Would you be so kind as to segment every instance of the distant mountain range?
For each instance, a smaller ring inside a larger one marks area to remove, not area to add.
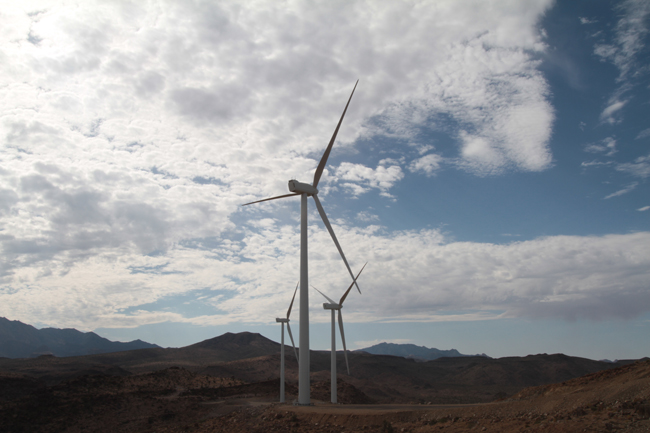
[[[281,345],[254,332],[229,333],[181,348],[162,348],[140,341],[125,343],[112,342],[93,333],[83,333],[73,329],[38,329],[20,322],[0,318],[0,403],[2,399],[3,388],[18,377],[22,377],[20,386],[11,388],[20,390],[29,385],[51,386],[87,375],[121,377],[152,373],[171,368],[184,369],[194,373],[251,384],[278,379]],[[544,354],[494,359],[486,356],[466,356],[455,350],[440,350],[417,346],[386,343],[348,353],[350,373],[346,374],[346,362],[341,351],[337,355],[339,377],[371,400],[384,403],[398,402],[469,403],[487,402],[513,395],[526,387],[562,382],[590,373],[617,367],[633,361],[603,362],[558,354],[550,355]],[[314,384],[329,382],[331,359],[329,350],[310,352],[311,379]],[[290,386],[297,386],[299,365],[291,352],[286,359],[286,380]],[[434,354],[438,356],[435,360],[423,360]],[[46,357],[33,358],[44,354],[57,355]],[[369,351],[384,352],[375,355]]]
[[[0,423],[5,431],[51,432],[92,430],[97,432],[130,431],[264,431],[324,431],[359,430],[360,425],[377,425],[384,415],[401,427],[411,420],[409,431],[441,429],[459,431],[486,429],[505,432],[524,431],[529,424],[542,430],[579,431],[588,423],[594,431],[607,431],[629,425],[642,427],[648,412],[647,396],[649,364],[627,361],[616,364],[557,354],[543,354],[493,359],[482,356],[441,357],[435,360],[418,362],[400,356],[378,355],[355,351],[348,354],[350,370],[348,375],[344,355],[337,352],[339,402],[343,404],[371,404],[420,403],[418,410],[368,409],[334,418],[320,409],[341,415],[340,407],[322,405],[318,412],[296,414],[290,406],[259,405],[278,400],[281,345],[255,333],[243,332],[236,334],[228,333],[182,348],[156,348],[72,357],[0,358]],[[310,352],[311,399],[315,403],[330,401],[330,351],[323,350]],[[299,373],[296,359],[291,352],[286,359],[287,402],[297,398]],[[502,401],[489,406],[468,407],[461,419],[458,404],[495,402]],[[455,404],[435,409],[427,404]],[[629,363],[629,369],[612,369]],[[593,425],[597,419],[603,420],[601,425]]]
[[[348,376],[343,352],[337,353],[337,365],[340,380],[354,387],[373,401],[384,403],[398,402],[469,403],[487,402],[513,395],[526,387],[561,382],[590,373],[613,368],[629,362],[609,363],[557,354],[551,355],[544,354],[493,359],[483,356],[442,357],[432,361],[417,361],[399,356],[377,355],[361,351],[348,352],[350,371]],[[17,388],[9,386],[9,382],[17,377],[51,386],[87,375],[122,377],[159,372],[168,368],[182,369],[198,374],[251,384],[277,379],[279,374],[280,344],[255,333],[244,332],[236,334],[229,333],[182,348],[156,348],[70,357],[47,357],[20,359],[0,358],[0,404],[4,387],[21,390],[30,384],[25,382]],[[331,359],[329,350],[310,352],[311,383],[329,383]],[[298,385],[298,363],[291,352],[286,359],[285,377],[290,388]],[[329,388],[324,384],[323,398],[327,400]]]
[[[475,355],[465,355],[460,353],[455,349],[445,350],[441,350],[434,348],[428,348],[424,346],[419,346],[411,344],[398,344],[384,342],[367,348],[356,350],[372,354],[398,356],[411,359],[424,361],[429,360],[433,360],[445,357],[465,357],[476,356],[489,357],[485,354]]]
[[[85,333],[74,329],[67,329],[45,328],[39,330],[32,326],[18,321],[12,321],[0,316],[0,357],[11,358],[23,358],[36,357],[42,355],[52,355],[60,357],[78,356],[135,350],[140,349],[159,348],[159,346],[138,340],[125,343],[111,341],[92,332]]]

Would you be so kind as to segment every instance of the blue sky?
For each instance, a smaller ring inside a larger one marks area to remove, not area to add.
[[[354,272],[369,262],[359,282],[363,294],[351,293],[344,308],[348,348],[356,349],[387,340],[498,357],[560,352],[597,359],[636,358],[650,355],[650,124],[647,107],[650,100],[650,6],[644,1],[619,1],[571,1],[291,2],[13,2],[0,11],[0,316],[38,326],[72,327],[117,340],[141,339],[169,347],[185,346],[226,332],[253,331],[279,341],[276,318],[284,316],[299,275],[299,200],[293,198],[241,207],[242,203],[286,193],[288,179],[310,181],[357,78],[358,85],[319,186],[319,196]],[[348,286],[350,278],[310,199],[310,283],[334,298]],[[315,291],[310,296],[311,348],[329,347],[329,315]],[[294,307],[292,327],[298,334],[298,309]]]

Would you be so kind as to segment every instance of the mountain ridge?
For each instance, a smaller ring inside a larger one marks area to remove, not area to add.
[[[130,342],[117,342],[111,341],[92,332],[83,332],[70,328],[61,329],[57,328],[48,328],[38,329],[31,325],[15,320],[10,320],[4,317],[0,317],[0,357],[11,358],[29,358],[44,355],[53,355],[59,357],[79,356],[126,351],[141,349],[160,348],[160,346],[142,341],[138,339]]]
[[[423,361],[428,361],[446,357],[467,357],[480,356],[490,358],[486,354],[468,355],[462,354],[455,349],[446,350],[442,350],[434,348],[428,348],[424,346],[419,346],[412,344],[401,344],[383,342],[366,348],[355,350],[377,355],[383,355],[398,356]]]
[[[350,375],[346,374],[345,359],[342,352],[337,352],[337,365],[341,381],[350,384],[376,402],[391,403],[425,402],[442,403],[483,403],[514,395],[525,387],[561,382],[586,374],[617,367],[623,363],[608,363],[560,354],[550,355],[542,354],[519,357],[493,358],[478,356],[444,357],[429,361],[423,361],[391,355],[375,355],[360,351],[349,352]],[[155,348],[71,357],[43,357],[27,359],[0,359],[0,378],[18,376],[36,378],[49,387],[83,375],[127,376],[150,373],[171,368],[180,368],[208,376],[234,379],[247,383],[257,383],[278,379],[281,345],[257,333],[245,332],[223,334],[183,348]],[[313,382],[329,381],[331,359],[329,351],[310,351],[311,378]],[[286,380],[291,387],[298,382],[298,363],[291,352],[286,358]]]

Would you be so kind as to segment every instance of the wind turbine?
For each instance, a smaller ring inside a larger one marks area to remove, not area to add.
[[[365,267],[367,263],[366,263],[359,272],[352,283],[341,298],[338,303],[335,302],[315,287],[314,288],[330,302],[328,303],[324,303],[323,308],[327,310],[331,310],[331,403],[337,403],[337,382],[336,359],[336,344],[335,321],[335,311],[338,311],[338,320],[344,352],[348,375],[350,374],[344,333],[343,322],[341,311],[344,301],[352,288],[356,283],[356,281]]]
[[[285,402],[285,359],[284,328],[284,324],[286,323],[288,332],[291,340],[296,358],[297,362],[299,360],[295,345],[294,339],[293,339],[289,323],[290,319],[290,315],[295,298],[299,283],[297,285],[285,318],[276,318],[276,322],[281,323],[281,364],[280,387],[280,402],[283,403]]]
[[[301,183],[293,179],[288,182],[290,194],[283,195],[247,203],[242,206],[255,203],[301,195],[301,237],[300,244],[301,248],[300,259],[300,330],[299,345],[301,353],[299,360],[299,392],[298,405],[310,405],[310,354],[309,334],[308,263],[308,231],[307,218],[308,212],[307,199],[309,195],[313,197],[320,215],[336,246],[353,280],[354,276],[331,226],[319,200],[317,196],[318,192],[317,187],[338,132],[359,80],[357,80],[345,108],[328,145],[317,167],[312,184]],[[355,281],[356,289],[361,293]]]

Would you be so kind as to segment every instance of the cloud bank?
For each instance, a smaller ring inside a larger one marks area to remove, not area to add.
[[[346,305],[346,321],[410,321],[481,320],[510,317],[607,320],[632,318],[650,310],[647,292],[650,273],[650,232],[596,237],[558,236],[500,245],[469,242],[450,242],[437,230],[387,232],[375,225],[362,229],[333,224],[354,270],[369,262],[359,283],[364,294],[350,296]],[[57,317],[62,325],[82,328],[134,326],[168,320],[202,325],[236,323],[266,323],[274,319],[269,311],[283,311],[295,285],[298,265],[299,237],[297,227],[282,225],[273,220],[264,220],[257,233],[250,233],[240,241],[218,241],[211,245],[175,246],[160,256],[106,253],[67,265],[66,272],[57,272],[55,265],[45,274],[41,265],[22,266],[16,273],[10,291],[7,284],[0,298],[0,315],[16,314],[37,320],[44,316]],[[349,279],[327,232],[314,224],[310,229],[310,283],[333,296],[347,288]],[[163,301],[190,295],[217,313],[208,315],[184,314],[182,306],[161,308]],[[310,300],[313,309],[321,304],[315,291]]]
[[[378,143],[377,161],[334,163],[323,176],[323,188],[337,188],[351,198],[375,191],[390,202],[393,187],[410,176],[433,176],[444,166],[483,176],[513,171],[542,172],[553,165],[549,144],[554,118],[548,86],[538,68],[545,45],[537,25],[551,1],[504,3],[479,1],[424,2],[357,2],[311,5],[300,2],[211,2],[181,3],[29,2],[2,10],[0,54],[0,314],[36,323],[46,316],[52,324],[87,329],[173,321],[206,324],[258,321],[270,307],[282,312],[296,272],[297,229],[270,218],[257,220],[263,210],[241,211],[239,204],[285,192],[289,178],[310,179],[356,78],[361,80],[334,152],[345,152],[364,139]],[[369,289],[362,308],[351,299],[349,320],[429,320],[452,314],[525,316],[610,318],[648,311],[641,293],[647,277],[648,233],[599,237],[555,237],[505,245],[452,242],[436,230],[391,232],[376,225],[361,229],[342,219],[335,228],[348,256],[370,261],[363,285]],[[317,248],[312,254],[312,279],[330,293],[345,285],[345,275],[327,233],[314,226],[311,235]],[[193,315],[159,305],[162,300],[193,294],[216,314]],[[422,129],[438,129],[452,144],[443,156],[441,147],[422,138]],[[643,175],[646,160],[620,168]],[[357,214],[360,221],[375,222],[380,211]],[[389,150],[381,147],[386,137],[400,144]]]

